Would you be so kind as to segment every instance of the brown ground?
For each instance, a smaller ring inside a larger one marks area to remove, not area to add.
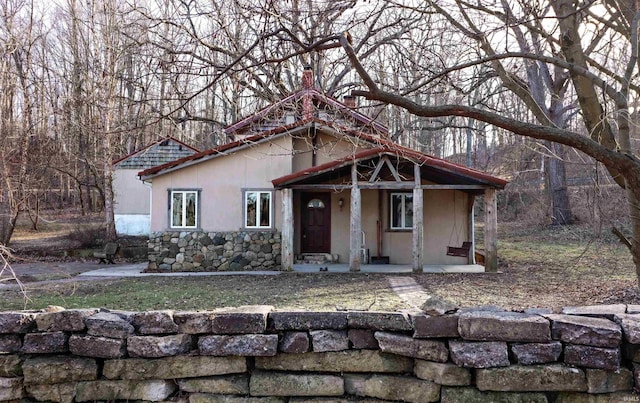
[[[469,274],[454,274],[438,276],[415,276],[416,281],[432,293],[465,306],[490,304],[519,311],[528,307],[546,307],[558,309],[564,306],[609,303],[640,303],[640,294],[631,257],[628,251],[615,240],[607,237],[594,238],[590,228],[575,226],[564,228],[532,228],[524,229],[512,223],[501,223],[499,250],[500,261],[499,273]]]
[[[479,274],[428,274],[412,276],[427,292],[452,301],[461,306],[496,305],[517,311],[530,307],[546,307],[558,309],[564,306],[607,303],[640,303],[640,293],[630,255],[617,241],[606,236],[594,237],[592,229],[585,226],[573,226],[565,228],[523,227],[513,223],[501,223],[499,238],[500,272]],[[18,275],[31,289],[32,296],[42,295],[40,304],[46,304],[47,295],[62,296],[63,299],[83,295],[87,298],[117,289],[125,295],[131,287],[131,299],[142,293],[138,291],[148,286],[149,294],[145,302],[154,308],[181,306],[192,309],[206,309],[208,305],[259,303],[275,304],[278,308],[315,309],[339,308],[352,305],[360,309],[402,309],[399,299],[389,298],[391,292],[384,275],[341,275],[299,274],[251,278],[232,276],[208,280],[187,279],[121,280],[96,280],[93,287],[86,281],[72,287],[50,282],[59,279],[66,283],[80,272],[96,268],[96,262],[62,256],[60,251],[80,245],[86,228],[78,230],[76,223],[61,221],[48,225],[43,232],[21,230],[16,233],[13,244],[21,263]],[[191,291],[204,283],[215,283],[221,288],[211,289],[206,300]],[[185,290],[181,296],[172,295],[179,287],[178,282]],[[362,308],[356,296],[362,296]],[[76,232],[69,240],[69,234]]]

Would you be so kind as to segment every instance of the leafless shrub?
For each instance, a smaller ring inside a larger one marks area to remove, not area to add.
[[[69,239],[76,242],[79,247],[85,248],[98,247],[102,245],[104,241],[105,230],[103,225],[89,224],[76,224],[68,235]]]

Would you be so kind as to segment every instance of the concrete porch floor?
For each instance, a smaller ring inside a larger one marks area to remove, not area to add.
[[[449,265],[444,264],[440,265],[423,265],[423,273],[484,273],[484,266],[475,264],[459,265]],[[349,264],[315,264],[305,263],[303,264],[294,264],[294,272],[311,273],[320,272],[320,268],[326,267],[329,273],[349,273]],[[412,273],[412,265],[384,264],[367,264],[361,266],[360,272],[365,273]]]
[[[156,273],[142,273],[146,267],[146,263],[131,264],[101,265],[94,264],[95,269],[86,271],[78,275],[82,277],[141,277],[164,276],[214,276],[237,275],[279,275],[285,273],[278,271],[205,272],[178,272]],[[349,273],[349,264],[294,264],[294,272],[307,273]],[[424,265],[424,273],[484,273],[484,267],[480,265]],[[399,265],[391,264],[373,265],[370,264],[361,266],[361,273],[389,273],[391,274],[412,273],[411,265]],[[326,267],[327,271],[320,272],[320,267]]]

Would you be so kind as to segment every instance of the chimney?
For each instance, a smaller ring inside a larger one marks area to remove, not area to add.
[[[356,107],[356,97],[350,95],[346,95],[343,99],[343,104],[346,106],[351,109],[355,109]]]
[[[314,85],[313,72],[312,67],[307,65],[304,68],[302,76],[302,87],[305,89],[310,89],[314,87]]]
[[[303,119],[309,119],[313,118],[314,114],[314,108],[312,96],[310,91],[305,91],[302,100],[302,109]],[[313,78],[313,69],[309,66],[305,66],[302,77],[302,85],[303,89],[308,90],[312,89],[314,87]]]

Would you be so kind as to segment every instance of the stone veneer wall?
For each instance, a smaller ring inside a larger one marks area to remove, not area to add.
[[[640,397],[631,391],[640,384],[640,306],[614,305],[565,309],[562,314],[515,313],[490,310],[462,310],[453,315],[431,316],[421,313],[412,314],[375,312],[274,312],[266,306],[221,309],[203,312],[152,311],[139,313],[94,310],[54,310],[47,312],[0,312],[0,400],[52,401],[57,402],[118,400],[273,403],[380,401],[434,402],[609,402],[638,401]]]
[[[149,270],[158,271],[228,271],[261,270],[280,270],[281,264],[281,234],[277,232],[260,232],[252,231],[236,232],[167,231],[150,233],[148,248]]]

